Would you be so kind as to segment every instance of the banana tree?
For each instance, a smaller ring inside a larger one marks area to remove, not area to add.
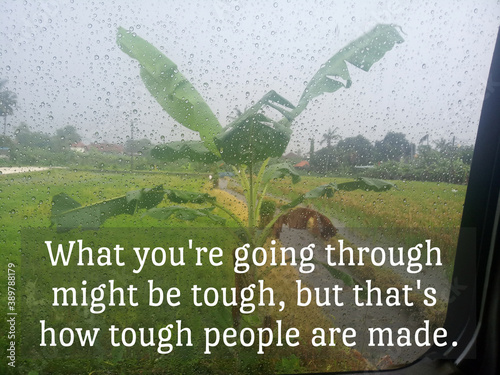
[[[280,212],[262,229],[257,229],[257,220],[268,188],[272,181],[289,175],[295,184],[301,178],[293,167],[285,163],[269,165],[270,158],[282,156],[288,145],[292,132],[292,123],[315,97],[336,91],[343,87],[348,88],[352,85],[347,63],[366,71],[398,43],[404,40],[392,25],[378,25],[372,30],[346,46],[323,64],[307,85],[296,106],[274,91],[270,92],[225,127],[223,127],[203,98],[178,69],[177,65],[144,39],[122,28],[118,29],[117,42],[121,50],[140,63],[140,75],[146,87],[161,106],[171,117],[185,127],[198,133],[200,141],[174,142],[157,146],[151,151],[154,157],[172,161],[183,158],[210,163],[220,160],[231,166],[240,184],[244,189],[249,219],[244,221],[208,194],[175,190],[161,186],[129,192],[120,197],[84,207],[67,195],[61,194],[54,197],[51,215],[52,224],[62,231],[77,227],[86,228],[97,228],[109,217],[124,214],[135,214],[143,209],[144,214],[162,220],[172,217],[188,220],[204,217],[220,225],[225,223],[225,219],[213,212],[215,208],[224,212],[239,226],[245,241],[254,246],[262,246],[278,219],[308,199],[333,196],[336,191],[360,189],[378,191],[390,189],[393,185],[383,180],[362,178],[342,184],[331,183],[317,187],[280,207]],[[235,274],[235,284],[239,289],[246,283],[241,275]],[[176,205],[166,207],[156,207],[165,198]],[[237,327],[239,320],[238,309],[233,309],[234,321]],[[273,120],[269,114],[274,111],[278,113],[277,120]],[[192,204],[200,204],[205,207],[195,209]]]
[[[269,184],[276,179],[291,175],[293,184],[301,179],[291,165],[283,163],[268,166],[271,157],[281,157],[288,145],[292,132],[292,123],[302,112],[312,99],[325,93],[332,93],[343,87],[349,88],[352,83],[347,63],[366,71],[398,43],[402,43],[403,39],[393,25],[378,25],[372,30],[349,44],[324,63],[308,83],[296,106],[274,91],[270,91],[260,100],[223,128],[213,112],[194,87],[178,69],[177,65],[144,39],[120,27],[118,31],[117,42],[121,50],[140,63],[140,75],[147,89],[170,116],[185,127],[198,133],[201,141],[173,142],[155,147],[151,152],[154,157],[172,161],[182,158],[209,163],[219,160],[231,165],[245,193],[249,219],[244,223],[232,213],[217,203],[215,199],[206,194],[168,190],[159,187],[127,193],[124,197],[82,208],[79,203],[64,195],[55,196],[52,213],[52,222],[62,230],[77,227],[97,227],[108,217],[124,213],[133,214],[141,208],[151,209],[146,214],[159,219],[166,219],[172,216],[191,220],[197,217],[207,217],[220,223],[224,220],[203,208],[198,210],[179,206],[161,209],[155,207],[165,196],[174,203],[206,203],[225,211],[243,230],[247,241],[257,246],[264,242],[276,220],[307,199],[333,196],[334,191],[360,189],[381,191],[391,188],[392,184],[382,180],[362,178],[352,182],[341,184],[332,183],[318,187],[281,207],[281,211],[262,231],[257,231],[257,219]],[[279,120],[272,120],[269,111],[277,111]]]
[[[198,133],[201,141],[174,142],[158,146],[151,152],[154,157],[172,161],[182,158],[209,163],[220,160],[231,166],[245,192],[248,214],[248,222],[243,222],[231,212],[227,212],[241,227],[248,242],[258,246],[263,243],[277,219],[307,199],[333,195],[336,190],[364,189],[381,191],[392,187],[390,183],[380,180],[362,178],[347,184],[327,184],[316,188],[281,208],[281,212],[259,233],[256,228],[261,206],[269,184],[275,179],[291,175],[293,184],[301,179],[293,167],[285,163],[268,166],[270,158],[282,156],[288,145],[292,132],[292,123],[302,112],[312,99],[325,93],[332,93],[343,87],[348,88],[352,85],[347,63],[366,71],[398,43],[404,40],[393,25],[378,25],[372,30],[346,46],[325,62],[309,82],[296,106],[274,91],[270,91],[261,99],[224,128],[198,92],[179,70],[176,64],[144,39],[120,27],[118,31],[117,42],[121,50],[140,63],[140,75],[147,89],[170,116],[185,127]],[[94,227],[110,214],[103,214],[97,219],[89,219],[88,208],[82,207],[74,201],[71,210],[65,211],[54,206],[52,221],[62,229],[68,229],[75,224],[75,215]],[[143,206],[153,210],[147,213],[157,218],[167,218],[173,215],[181,218],[192,219],[200,216],[209,217],[217,221],[222,221],[204,208],[199,210],[177,206],[173,209],[162,209],[150,207],[156,200]],[[186,193],[183,199],[178,198],[181,193],[165,190],[167,197],[175,203],[195,202],[206,203],[227,211],[214,200],[197,193]],[[140,207],[148,192],[143,191],[122,197],[124,208],[113,213],[135,213],[130,204]],[[273,120],[268,114],[275,110],[279,115],[279,120]],[[60,197],[55,201],[69,201],[70,197]],[[71,215],[74,220],[66,220],[66,215]],[[158,187],[154,189],[158,195]]]

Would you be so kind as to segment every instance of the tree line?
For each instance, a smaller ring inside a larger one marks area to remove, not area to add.
[[[381,178],[392,179],[404,179],[461,183],[466,183],[473,153],[473,146],[456,145],[454,140],[448,141],[443,138],[429,144],[428,136],[424,137],[418,146],[408,141],[405,134],[397,132],[388,132],[382,140],[372,143],[366,137],[359,135],[338,140],[340,136],[336,135],[336,130],[329,129],[319,143],[327,146],[315,152],[314,140],[311,140],[310,155],[309,162],[312,170],[319,173],[351,173],[356,169],[364,169],[364,175]],[[335,144],[331,142],[335,140],[339,141]]]

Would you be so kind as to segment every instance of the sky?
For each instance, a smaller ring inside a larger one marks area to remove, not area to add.
[[[289,150],[307,152],[312,137],[318,150],[322,135],[330,128],[338,128],[338,134],[344,138],[361,134],[372,141],[381,140],[388,131],[403,132],[411,142],[417,143],[428,133],[431,142],[444,138],[457,144],[472,144],[475,138],[494,45],[500,23],[500,5],[498,1],[292,1],[151,1],[23,1],[8,0],[3,2],[0,18],[0,79],[8,79],[7,88],[17,94],[18,102],[14,115],[8,117],[8,135],[23,121],[33,130],[54,134],[56,129],[73,124],[86,142],[122,143],[130,136],[131,123],[134,123],[134,138],[147,137],[156,143],[185,139],[198,139],[197,134],[176,123],[151,96],[139,78],[139,64],[119,49],[116,43],[117,28],[121,26],[148,40],[178,65],[179,69],[201,94],[224,127],[230,122],[236,108],[245,110],[272,89],[296,105],[306,85],[322,64],[343,47],[381,22],[401,26],[404,43],[397,45],[367,72],[349,66],[353,86],[318,98],[295,120]]]

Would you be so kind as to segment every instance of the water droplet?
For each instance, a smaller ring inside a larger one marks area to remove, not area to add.
[[[89,29],[93,27],[93,26],[90,22],[87,26]]]
[[[274,2],[273,5],[276,9],[278,7],[278,3],[276,2]]]
[[[238,6],[235,6],[235,10],[238,11],[240,10],[240,6],[236,5]]]
[[[427,68],[426,64],[422,64],[422,69],[426,69]]]

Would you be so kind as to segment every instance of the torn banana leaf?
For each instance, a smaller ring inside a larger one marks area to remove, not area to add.
[[[297,106],[297,112],[302,111],[312,99],[324,93],[329,93],[334,92],[343,87],[349,88],[352,83],[347,64],[347,62],[365,71],[367,71],[389,51],[396,45],[405,41],[393,25],[381,24],[352,42],[333,56],[325,63],[320,68],[307,85],[301,97]]]

